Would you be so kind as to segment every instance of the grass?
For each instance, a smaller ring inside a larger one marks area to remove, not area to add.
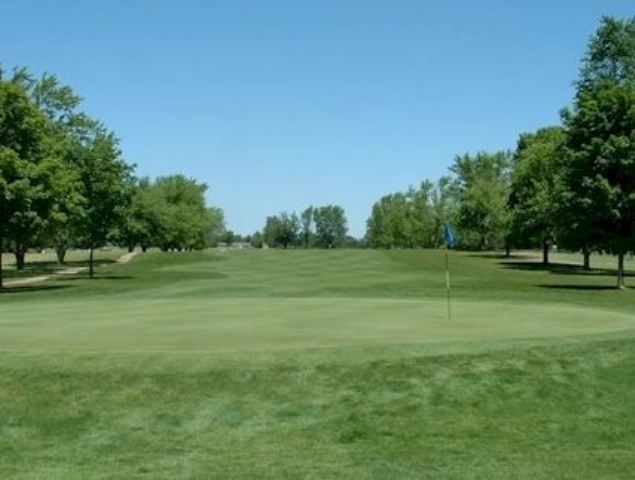
[[[553,258],[557,265],[544,269],[529,252],[512,258],[452,252],[453,320],[447,321],[441,251],[247,251],[222,253],[144,254],[127,264],[101,267],[99,279],[60,278],[27,290],[17,288],[0,295],[0,470],[3,478],[27,479],[212,478],[417,478],[527,478],[630,478],[635,456],[635,417],[632,412],[635,364],[635,290],[615,291],[610,258],[593,258],[597,270],[581,273],[564,253]]]

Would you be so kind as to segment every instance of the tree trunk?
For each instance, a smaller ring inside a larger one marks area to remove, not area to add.
[[[142,252],[146,252],[147,250],[147,245],[143,245],[141,246]]]
[[[547,240],[543,241],[542,252],[542,261],[543,265],[548,265],[549,263],[549,243]]]
[[[2,256],[4,244],[4,240],[1,236],[0,239],[0,290],[4,289],[3,288],[3,269]]]
[[[25,247],[18,244],[14,250],[14,253],[16,261],[16,268],[19,272],[20,271],[24,270],[25,266],[25,259],[26,249]]]
[[[617,288],[620,289],[624,289],[625,287],[624,274],[624,259],[625,255],[622,251],[618,255],[618,260],[617,283]]]
[[[94,275],[94,247],[91,243],[90,249],[89,260],[89,278],[93,279]]]
[[[59,264],[64,264],[65,262],[65,256],[67,251],[66,246],[65,246],[61,244],[57,244],[55,248],[56,252],[57,260]]]
[[[508,258],[510,257],[511,253],[511,249],[510,245],[506,245],[505,248],[505,257]]]
[[[585,246],[583,249],[583,269],[586,270],[591,270],[590,263],[590,255],[591,253],[589,249]]]
[[[133,244],[129,244],[128,247],[128,252],[131,253],[134,251],[135,245]]]

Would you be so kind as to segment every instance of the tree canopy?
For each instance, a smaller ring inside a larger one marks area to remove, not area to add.
[[[147,180],[137,181],[133,176],[134,168],[123,159],[116,135],[99,122],[81,111],[81,98],[68,86],[62,85],[54,75],[45,74],[37,80],[25,69],[16,69],[8,76],[0,70],[0,252],[10,249],[15,255],[17,269],[24,268],[26,251],[31,247],[54,246],[60,262],[64,261],[66,251],[70,246],[90,248],[89,274],[93,275],[93,250],[109,242],[122,243],[131,248],[137,245],[179,249],[204,248],[224,228],[222,210],[207,207],[204,195],[206,186],[178,175],[159,179],[153,184]],[[0,260],[0,288],[2,284],[2,264]]]
[[[573,231],[582,232],[586,241],[592,243],[594,248],[618,255],[618,288],[624,288],[624,255],[635,248],[635,18],[623,21],[605,17],[598,31],[591,39],[583,64],[572,109],[563,111],[563,120],[567,132],[566,145],[567,153],[563,170],[563,213],[569,218]]]

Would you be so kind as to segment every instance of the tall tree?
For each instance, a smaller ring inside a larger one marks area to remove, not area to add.
[[[59,175],[58,189],[54,192],[54,205],[43,240],[45,244],[52,240],[59,263],[64,263],[66,252],[76,233],[75,228],[82,216],[85,199],[81,195],[79,178],[76,171],[72,168],[71,159],[78,137],[92,121],[77,109],[82,100],[69,86],[61,84],[55,75],[45,74],[38,80],[30,83],[29,90],[31,97],[39,109],[46,116],[46,150],[52,153],[62,161],[64,175]]]
[[[131,173],[131,167],[122,160],[116,137],[96,122],[87,132],[87,137],[80,143],[75,144],[70,160],[79,177],[81,194],[85,201],[84,215],[78,226],[78,233],[89,250],[89,277],[94,277],[94,249],[105,244],[110,233],[122,218],[126,204],[129,200],[129,177]]]
[[[29,244],[45,229],[54,204],[54,196],[64,171],[59,159],[46,148],[46,119],[28,95],[29,78],[25,70],[17,70],[12,78],[5,80],[0,71],[0,252],[4,251],[8,242],[16,257],[17,269],[23,268],[26,250]],[[2,284],[2,266],[0,257],[0,287]]]
[[[597,248],[616,254],[618,258],[617,279],[617,288],[624,288],[624,256],[635,249],[635,148],[635,46],[635,18],[621,20],[605,17],[596,33],[591,39],[582,66],[572,109],[563,111],[563,120],[567,130],[567,152],[563,177],[563,201],[573,220],[583,225],[573,227],[588,233]]]
[[[301,223],[302,227],[302,239],[305,249],[308,249],[309,247],[312,232],[313,218],[313,208],[311,205],[300,214]]]
[[[511,159],[511,153],[506,151],[492,153],[479,152],[475,155],[466,154],[462,156],[457,156],[450,170],[454,174],[453,187],[456,196],[457,206],[457,221],[462,245],[468,248],[485,249],[496,248],[505,244],[509,228],[509,213],[507,205]]]
[[[345,241],[347,232],[347,222],[344,209],[337,205],[329,205],[320,207],[314,209],[314,217],[316,236],[318,245],[324,248],[330,248],[339,247],[343,245]]]
[[[566,134],[561,127],[542,128],[535,133],[521,134],[514,157],[509,204],[511,208],[511,234],[518,244],[531,247],[541,245],[543,253],[543,264],[549,264],[549,251],[551,243],[555,240],[557,227],[557,209],[558,199],[557,195],[558,179]]]

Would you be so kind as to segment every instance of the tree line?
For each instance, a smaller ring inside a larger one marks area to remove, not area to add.
[[[298,214],[285,212],[267,218],[263,230],[244,238],[255,246],[321,248],[367,246],[375,248],[436,248],[442,245],[442,224],[451,222],[458,230],[459,248],[480,249],[542,248],[544,264],[549,262],[550,245],[583,252],[585,268],[589,268],[590,252],[607,252],[618,256],[618,286],[624,287],[624,257],[635,250],[635,18],[621,20],[605,16],[590,41],[578,76],[573,104],[561,112],[562,124],[519,135],[515,150],[457,155],[447,175],[435,182],[426,180],[417,187],[382,197],[372,207],[365,238],[359,242],[348,235],[345,211],[338,205],[310,207]],[[0,70],[0,251],[13,251],[18,269],[23,269],[28,248],[54,247],[61,263],[70,247],[89,249],[89,274],[93,275],[93,250],[109,243],[132,248],[158,247],[163,250],[189,250],[243,239],[225,228],[222,209],[208,207],[205,201],[206,185],[178,174],[151,180],[134,176],[134,167],[123,160],[116,135],[100,122],[80,110],[82,99],[53,75],[46,74],[37,80],[25,69],[15,69],[10,76]],[[0,287],[2,283],[2,264],[0,255]]]
[[[179,175],[158,178],[154,181],[134,176],[134,167],[123,160],[116,135],[102,123],[80,110],[82,99],[68,86],[62,85],[54,75],[46,74],[37,79],[22,67],[7,75],[0,68],[0,252],[13,252],[18,270],[25,268],[25,256],[29,248],[53,247],[61,264],[69,247],[89,249],[89,273],[92,278],[94,271],[94,250],[108,243],[125,246],[131,249],[137,245],[177,250],[203,248],[215,240],[224,228],[222,211],[205,205],[205,185]],[[2,284],[2,263],[0,254],[0,288]]]
[[[285,212],[267,217],[264,228],[250,236],[248,239],[254,247],[260,248],[264,246],[275,248],[330,248],[355,247],[359,245],[358,241],[347,234],[348,230],[346,214],[343,208],[338,205],[326,205],[317,207],[310,206],[299,214]]]
[[[591,252],[607,252],[618,257],[618,288],[624,288],[624,256],[635,251],[635,17],[622,20],[604,16],[598,29],[589,41],[576,84],[573,104],[561,111],[562,124],[538,129],[534,132],[520,134],[514,151],[482,152],[457,156],[447,174],[437,182],[425,181],[419,187],[385,196],[373,205],[367,224],[366,240],[372,248],[436,248],[442,244],[440,225],[447,222],[457,227],[460,248],[480,249],[542,248],[544,264],[549,263],[550,245],[584,253],[584,268],[590,268],[589,259]]]

